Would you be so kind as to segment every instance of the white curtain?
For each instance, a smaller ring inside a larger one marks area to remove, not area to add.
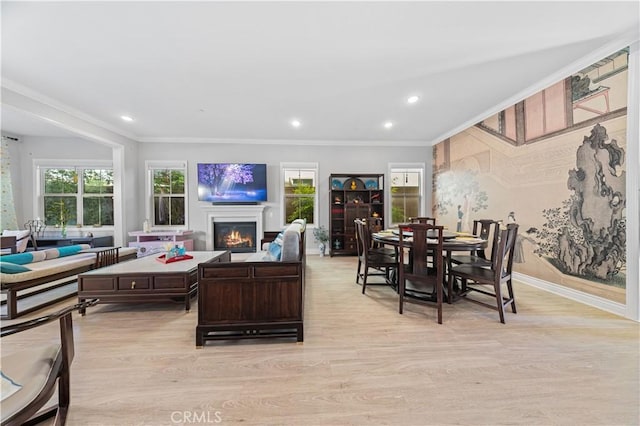
[[[9,152],[9,140],[2,136],[0,152],[0,210],[1,214],[0,219],[0,232],[5,229],[12,230],[18,229],[15,206],[12,188],[11,173],[11,162]]]

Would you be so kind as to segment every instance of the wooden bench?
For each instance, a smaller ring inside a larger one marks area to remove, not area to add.
[[[13,319],[59,302],[77,294],[77,287],[64,292],[62,288],[75,281],[78,274],[119,262],[136,258],[136,251],[127,249],[124,253],[120,253],[120,248],[114,247],[102,247],[93,249],[89,248],[73,256],[69,256],[69,262],[62,270],[52,268],[53,272],[44,274],[40,271],[35,278],[20,279],[18,274],[14,275],[8,275],[4,274],[0,289],[3,299],[0,303],[1,308],[0,319]],[[32,303],[26,303],[28,298]]]

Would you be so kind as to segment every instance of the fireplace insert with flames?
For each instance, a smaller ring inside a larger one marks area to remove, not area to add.
[[[228,250],[234,253],[243,253],[256,252],[256,224],[253,222],[214,222],[214,250]]]

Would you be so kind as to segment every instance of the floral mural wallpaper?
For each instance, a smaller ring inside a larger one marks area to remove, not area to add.
[[[492,219],[520,223],[517,248],[514,269],[529,276],[625,304],[626,268],[625,167],[627,96],[627,67],[628,49],[623,49],[511,107],[434,146],[433,213],[443,225],[464,232],[472,231],[474,219]]]

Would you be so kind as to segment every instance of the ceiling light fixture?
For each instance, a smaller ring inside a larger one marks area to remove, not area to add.
[[[420,99],[419,96],[415,95],[414,95],[407,98],[407,102],[410,104],[412,104],[416,103]]]
[[[134,121],[134,119],[132,117],[124,115],[122,115],[121,118],[123,121],[130,122]]]
[[[394,124],[390,121],[388,121],[384,123],[384,127],[387,129],[391,129],[392,128]]]
[[[291,126],[294,126],[292,127],[297,128],[301,126],[301,122],[298,120],[295,119],[291,121]]]

